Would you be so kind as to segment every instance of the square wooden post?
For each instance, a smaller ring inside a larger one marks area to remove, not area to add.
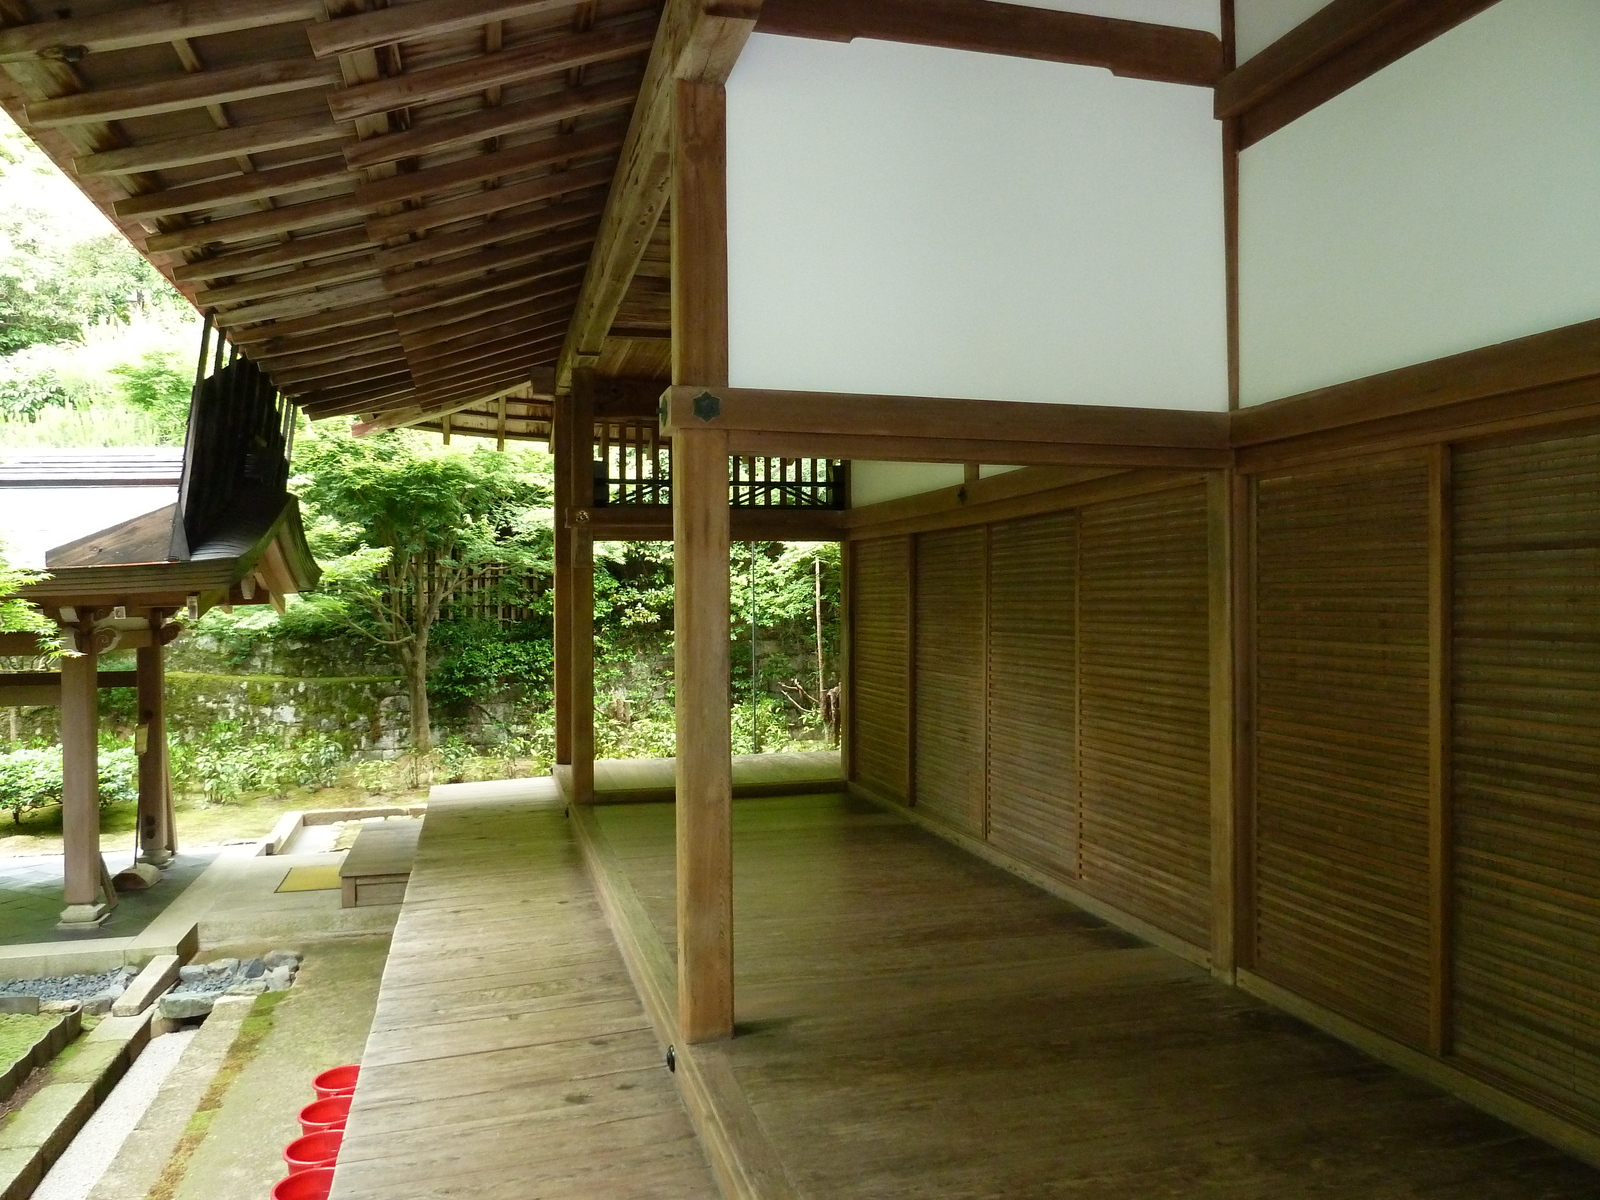
[[[555,762],[558,768],[572,763],[572,630],[572,586],[571,542],[566,530],[566,523],[572,502],[570,484],[570,465],[571,421],[562,397],[558,397],[552,408],[552,429],[550,447],[554,463],[554,526],[553,537],[554,579],[553,630],[555,737]]]
[[[1209,660],[1212,922],[1211,968],[1215,976],[1232,984],[1239,969],[1252,966],[1251,948],[1253,941],[1251,770],[1252,765],[1250,612],[1251,608],[1251,486],[1249,478],[1231,470],[1213,472],[1208,481]]]
[[[594,802],[594,654],[593,621],[594,574],[593,537],[581,519],[568,528],[570,569],[570,647],[568,657],[571,675],[570,704],[571,795],[574,803]],[[570,420],[569,489],[575,513],[585,516],[593,502],[594,380],[592,369],[575,370],[567,411]]]
[[[106,874],[100,851],[99,830],[97,671],[98,660],[92,619],[85,619],[80,627],[66,626],[67,639],[75,639],[79,654],[62,656],[61,667],[60,722],[63,761],[64,909],[59,920],[62,927],[75,928],[98,925],[108,917],[112,900],[105,886]]]
[[[675,614],[677,927],[678,931],[678,1023],[681,1037],[690,1044],[732,1036],[734,1020],[731,786],[728,445],[725,432],[681,428],[674,433],[672,452]],[[725,97],[721,85],[678,81],[673,99],[672,299],[674,383],[726,386],[728,370],[725,152]]]
[[[164,645],[160,640],[161,614],[153,613],[150,620],[152,645],[136,650],[136,673],[138,716],[138,821],[140,860],[156,867],[163,867],[171,861],[172,834],[169,828],[169,756],[164,703]]]

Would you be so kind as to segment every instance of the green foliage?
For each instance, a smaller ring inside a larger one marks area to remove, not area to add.
[[[188,304],[4,114],[0,114],[0,356],[34,345],[76,340],[94,323],[125,321],[140,313],[185,311]]]
[[[124,400],[133,408],[150,416],[165,442],[181,444],[186,431],[194,374],[183,366],[176,353],[157,349],[144,351],[137,363],[121,363],[109,370],[120,379],[119,389]]]
[[[305,787],[316,788],[333,787],[347,758],[345,749],[337,740],[326,734],[317,734],[296,743],[293,760],[295,782]]]
[[[9,566],[4,555],[4,545],[0,542],[0,632],[31,632],[54,633],[56,628],[33,603],[13,596],[18,589],[46,578],[42,573]]]
[[[0,359],[0,420],[13,422],[24,421],[32,422],[48,407],[68,407],[75,398],[72,390],[53,365],[34,366],[23,353]]]
[[[11,814],[14,823],[19,823],[26,812],[62,803],[62,753],[59,745],[16,749],[0,755],[0,809]],[[131,746],[100,747],[98,758],[98,779],[99,799],[102,807],[117,803],[129,803],[137,800],[137,759]]]
[[[527,622],[503,632],[496,623],[471,620],[443,623],[434,630],[434,648],[439,653],[429,674],[428,689],[435,702],[459,710],[479,697],[517,686],[524,702],[541,708],[551,703],[553,678],[553,651],[549,625]]]

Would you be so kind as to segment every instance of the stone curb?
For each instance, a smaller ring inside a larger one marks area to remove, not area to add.
[[[150,961],[112,1005],[112,1015],[117,1016],[132,1016],[144,1011],[178,978],[180,960],[177,955],[160,955]]]
[[[78,1036],[81,1031],[81,1011],[72,1011],[65,1014],[32,1049],[28,1055],[12,1064],[0,1077],[0,1103],[9,1098],[35,1068],[42,1067],[55,1058],[65,1046]]]
[[[137,1016],[105,1018],[85,1036],[71,1057],[50,1066],[47,1081],[23,1106],[0,1121],[0,1200],[25,1200],[149,1041],[151,1013]]]
[[[222,997],[184,1050],[157,1095],[91,1192],[87,1200],[122,1200],[147,1196],[162,1176],[207,1091],[226,1060],[247,1016],[253,1011],[255,997]]]

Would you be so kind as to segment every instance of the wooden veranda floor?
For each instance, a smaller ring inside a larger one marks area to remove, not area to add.
[[[335,1200],[428,1200],[439,1197],[520,1200],[568,1198],[715,1198],[716,1187],[590,885],[555,786],[547,779],[434,789],[382,983],[332,1194]]]
[[[766,1197],[1069,1197],[1073,1200],[1181,1198],[1364,1200],[1551,1200],[1600,1196],[1599,1171],[1336,1042],[920,830],[896,815],[841,795],[745,800],[735,806],[736,947],[739,1037],[689,1053],[719,1137],[743,1164],[749,1193]],[[673,972],[673,813],[670,805],[602,806],[573,814],[650,1005],[659,1012]]]

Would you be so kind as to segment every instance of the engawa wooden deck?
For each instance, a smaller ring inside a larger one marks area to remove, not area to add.
[[[794,794],[799,791],[844,791],[845,785],[838,751],[780,752],[733,756],[733,794],[739,798]],[[594,764],[594,787],[596,803],[632,803],[672,801],[675,787],[675,759],[600,759]],[[558,766],[555,775],[565,794],[570,795],[570,768]]]
[[[1162,950],[1154,949],[934,838],[897,816],[841,795],[741,801],[734,809],[738,1038],[680,1053],[678,1075],[714,1158],[740,1194],[767,1197],[1069,1197],[1073,1200],[1143,1200],[1154,1197],[1351,1200],[1553,1200],[1600,1195],[1600,1172],[1269,1008]],[[673,810],[664,804],[575,810],[573,817],[653,1015],[670,1012],[673,944]]]
[[[392,946],[333,1191],[336,1200],[428,1200],[439,1196],[524,1200],[715,1197],[717,1190],[593,893],[554,788],[548,779],[490,789],[464,784],[461,799],[435,788]]]

